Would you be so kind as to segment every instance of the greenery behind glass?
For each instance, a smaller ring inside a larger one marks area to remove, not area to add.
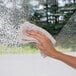
[[[60,0],[52,0],[54,1],[50,0],[8,0],[4,2],[4,0],[0,0],[0,7],[2,7],[6,11],[7,9],[12,11],[14,15],[13,16],[11,15],[13,19],[12,20],[12,24],[15,26],[13,27],[17,29],[21,23],[22,23],[26,20],[30,21],[30,22],[35,24],[40,27],[44,28],[46,30],[50,33],[56,38],[56,37],[60,32],[64,26],[65,25],[66,25],[72,15],[75,13],[76,9],[76,1],[74,0],[61,0],[61,2],[60,4]],[[8,55],[9,53],[16,54],[14,53],[18,54],[16,53],[20,54],[23,53],[21,54],[30,53],[36,53],[38,52],[38,48],[36,47],[32,44],[26,46],[25,45],[21,47],[7,47],[9,48],[2,46],[0,48],[0,53],[2,54],[6,53],[5,54],[7,53]],[[76,48],[72,50],[76,45],[74,45],[74,47],[70,48],[65,46],[66,47],[62,47],[58,45],[57,47],[56,45],[56,49],[60,50],[64,52],[65,51],[76,51]],[[69,45],[70,47],[73,45],[69,44],[71,45],[67,44],[67,46]],[[10,3],[12,3],[12,7],[11,5]],[[73,31],[72,29],[71,31]]]

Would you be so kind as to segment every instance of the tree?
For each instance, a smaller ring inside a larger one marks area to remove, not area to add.
[[[73,0],[74,5],[76,1],[76,0]]]

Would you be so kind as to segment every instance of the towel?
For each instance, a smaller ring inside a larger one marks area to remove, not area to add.
[[[39,41],[38,40],[27,35],[26,31],[29,30],[34,30],[42,32],[42,33],[50,39],[54,46],[56,42],[56,41],[51,34],[44,29],[40,27],[38,27],[38,26],[27,21],[26,21],[21,25],[19,33],[19,37],[17,38],[19,38],[19,42],[24,45],[35,42],[39,43]],[[25,31],[25,32],[24,33],[24,31]]]

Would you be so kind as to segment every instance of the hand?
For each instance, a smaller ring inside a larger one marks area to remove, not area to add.
[[[40,44],[36,43],[34,43],[41,51],[42,52],[46,55],[52,57],[54,57],[54,54],[55,56],[57,52],[54,47],[52,43],[49,38],[45,36],[42,32],[36,31],[30,30],[32,31],[27,31],[27,32],[29,35],[30,36],[36,39],[40,42]]]
[[[30,36],[38,40],[41,44],[35,43],[34,43],[41,51],[42,52],[46,55],[55,59],[57,59],[65,63],[74,68],[76,68],[76,57],[70,56],[62,53],[58,51],[56,51],[56,49],[54,47],[52,43],[49,39],[49,38],[45,36],[42,32],[36,31],[30,30],[32,31],[28,31],[26,32],[30,35],[27,36]]]

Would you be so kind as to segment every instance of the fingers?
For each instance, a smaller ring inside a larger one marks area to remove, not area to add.
[[[35,43],[33,44],[36,45],[40,50],[44,50],[44,48],[41,44]]]
[[[37,39],[39,41],[43,43],[44,42],[48,40],[49,40],[43,33],[38,31],[32,31],[34,30],[30,31],[27,31],[27,32],[29,35],[30,36]]]
[[[30,36],[38,40],[45,48],[49,47],[49,44],[52,48],[53,45],[51,41],[41,32],[37,31],[34,31],[30,30],[32,31],[27,31],[27,32],[29,35]]]
[[[32,31],[27,31],[28,34],[37,36],[41,38],[45,38],[43,37],[47,38],[42,32],[35,30],[30,30]]]
[[[46,56],[48,52],[47,53],[46,48],[44,48],[41,44],[35,43],[35,44],[40,50],[42,54],[43,52]]]
[[[46,37],[42,32],[36,31],[30,30],[32,31],[26,31],[28,35],[29,36],[30,36],[36,39],[40,42],[40,44],[36,43],[35,44],[45,55],[50,56],[51,54],[51,52],[52,54],[54,50],[55,50],[52,43],[49,38]],[[50,50],[51,50],[51,51],[50,52]]]

